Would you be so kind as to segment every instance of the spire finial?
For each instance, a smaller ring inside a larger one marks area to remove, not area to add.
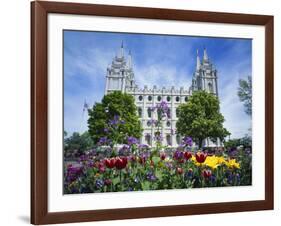
[[[204,46],[204,52],[203,59],[204,61],[208,61],[208,57],[206,48]]]
[[[128,55],[127,67],[130,69],[132,68],[132,57],[131,50],[129,50]]]
[[[197,57],[196,70],[198,71],[200,68],[200,63],[201,65],[199,54],[198,48],[196,52],[197,52]]]
[[[117,55],[118,58],[123,58],[124,56],[124,50],[123,41],[122,39],[121,46]]]

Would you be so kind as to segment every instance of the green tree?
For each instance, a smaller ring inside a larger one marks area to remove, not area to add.
[[[224,138],[230,134],[223,126],[224,119],[223,115],[219,112],[219,101],[217,97],[204,91],[195,91],[190,98],[188,102],[179,106],[178,116],[178,120],[176,125],[177,129],[177,133],[184,136],[189,136],[193,138],[200,148],[202,147],[204,139],[209,138],[214,142],[218,137],[222,141],[224,141]]]
[[[141,125],[137,113],[137,108],[134,102],[134,97],[130,95],[119,91],[114,92],[104,96],[101,103],[95,103],[92,109],[89,109],[89,115],[88,124],[89,132],[94,142],[97,143],[102,137],[106,137],[112,141],[116,143],[126,143],[126,138],[129,136],[133,136],[137,138],[141,138],[142,130]]]
[[[246,135],[244,137],[235,139],[231,139],[225,142],[224,143],[225,148],[233,148],[243,145],[241,146],[247,147],[251,147],[252,145],[252,138],[250,136]]]
[[[90,136],[88,132],[84,132],[84,133],[80,135],[78,132],[74,132],[70,137],[65,137],[64,140],[64,146],[65,154],[70,153],[71,153],[74,151],[78,151],[79,153],[83,153],[83,152],[92,148],[93,146],[93,141]]]
[[[244,103],[245,111],[248,115],[251,115],[252,113],[252,79],[249,75],[247,80],[240,79],[239,81],[238,96],[240,100],[240,101]]]

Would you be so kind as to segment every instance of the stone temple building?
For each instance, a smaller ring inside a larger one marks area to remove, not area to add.
[[[204,90],[218,96],[217,71],[209,59],[205,48],[204,51],[202,62],[197,51],[197,63],[193,74],[192,85],[189,87],[175,87],[173,86],[169,88],[164,87],[160,88],[155,85],[152,87],[143,86],[145,87],[141,88],[136,84],[132,60],[132,55],[130,50],[126,58],[124,51],[123,42],[118,52],[110,64],[107,69],[105,90],[105,94],[115,91],[121,91],[132,95],[135,99],[135,103],[138,109],[138,113],[143,129],[143,134],[140,141],[143,144],[147,144],[151,146],[155,146],[155,140],[153,139],[155,132],[155,128],[151,123],[152,119],[157,119],[157,113],[150,110],[162,101],[168,102],[169,110],[169,117],[165,119],[161,133],[162,133],[163,138],[162,145],[177,146],[182,140],[181,136],[176,134],[177,109],[180,104],[187,102],[193,91],[200,90]],[[221,146],[219,139],[215,144],[209,139],[204,140],[204,146]]]

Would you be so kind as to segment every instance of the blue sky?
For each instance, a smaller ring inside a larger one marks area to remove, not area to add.
[[[225,118],[225,127],[232,133],[231,137],[236,138],[244,136],[251,127],[251,118],[245,114],[243,105],[239,100],[237,96],[238,80],[247,78],[247,76],[252,74],[252,42],[248,39],[239,39],[183,36],[151,35],[119,33],[75,31],[64,31],[64,125],[65,129],[69,134],[75,131],[81,132],[87,130],[87,114],[82,111],[85,98],[91,107],[95,102],[99,102],[104,95],[106,68],[111,62],[113,58],[117,53],[123,40],[126,56],[130,49],[133,57],[133,66],[137,83],[139,87],[156,85],[160,87],[164,86],[169,87],[173,86],[177,87],[182,86],[187,89],[190,85],[196,62],[196,50],[199,49],[199,54],[202,58],[204,48],[206,48],[210,59],[218,71],[218,76],[219,96],[221,104],[221,111]]]

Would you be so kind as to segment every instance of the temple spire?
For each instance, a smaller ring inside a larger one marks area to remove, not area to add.
[[[128,58],[127,65],[128,69],[132,69],[132,57],[131,52],[130,50],[128,54]]]
[[[208,58],[208,57],[206,48],[204,48],[204,52],[203,59],[206,63],[209,59]]]
[[[196,70],[198,71],[200,68],[201,62],[200,61],[199,52],[197,48],[197,59]]]
[[[123,58],[124,56],[124,51],[123,40],[122,40],[120,49],[119,50],[117,57],[119,58]]]

